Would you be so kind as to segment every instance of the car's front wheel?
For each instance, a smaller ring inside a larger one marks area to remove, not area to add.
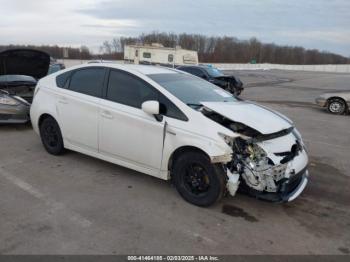
[[[214,165],[210,163],[210,159],[202,153],[198,152],[185,152],[176,159],[172,172],[172,178],[176,188],[182,197],[188,202],[198,206],[209,206],[221,199],[224,194],[225,190],[226,179],[225,172],[222,166],[218,165]]]
[[[58,155],[62,154],[65,150],[64,147],[63,140],[59,126],[55,119],[51,117],[46,117],[41,123],[39,129],[40,127],[40,134],[42,142],[47,152],[54,155]]]
[[[345,113],[347,108],[346,105],[345,101],[339,98],[333,98],[328,101],[328,107],[327,107],[329,112],[331,113],[340,115]]]

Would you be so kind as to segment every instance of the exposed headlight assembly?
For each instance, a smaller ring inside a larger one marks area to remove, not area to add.
[[[293,131],[292,132],[295,137],[299,140],[303,140],[302,139],[300,132],[294,127]]]
[[[19,105],[20,103],[19,101],[5,94],[0,94],[0,104],[14,106]]]
[[[306,152],[308,151],[304,142],[303,141],[302,137],[299,131],[295,128],[294,128],[292,132],[295,137],[299,142],[302,146]]]
[[[231,146],[233,145],[234,138],[225,134],[224,134],[220,132],[218,134],[225,142],[227,144]]]

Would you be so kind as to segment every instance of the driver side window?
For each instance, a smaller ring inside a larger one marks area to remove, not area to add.
[[[137,108],[141,108],[142,103],[148,100],[157,100],[157,92],[152,88],[140,79],[136,78],[129,74],[120,71],[112,70],[109,77],[107,93],[107,99],[118,103]]]
[[[114,102],[137,108],[141,108],[142,103],[146,101],[153,100],[159,101],[160,105],[161,113],[165,116],[181,120],[186,121],[188,120],[186,116],[166,97],[152,86],[141,79],[128,73],[117,70],[111,70],[110,72],[107,91],[107,99]]]

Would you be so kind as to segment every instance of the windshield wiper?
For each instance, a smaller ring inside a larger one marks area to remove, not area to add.
[[[191,103],[187,103],[188,106],[195,106],[200,107],[203,105],[201,104]]]

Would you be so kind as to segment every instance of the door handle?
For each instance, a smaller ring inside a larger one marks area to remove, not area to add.
[[[67,98],[64,97],[60,97],[58,101],[59,103],[64,104],[68,104],[68,102]]]
[[[107,119],[113,119],[114,118],[112,114],[110,114],[112,113],[106,110],[103,110],[101,114],[101,116]]]

